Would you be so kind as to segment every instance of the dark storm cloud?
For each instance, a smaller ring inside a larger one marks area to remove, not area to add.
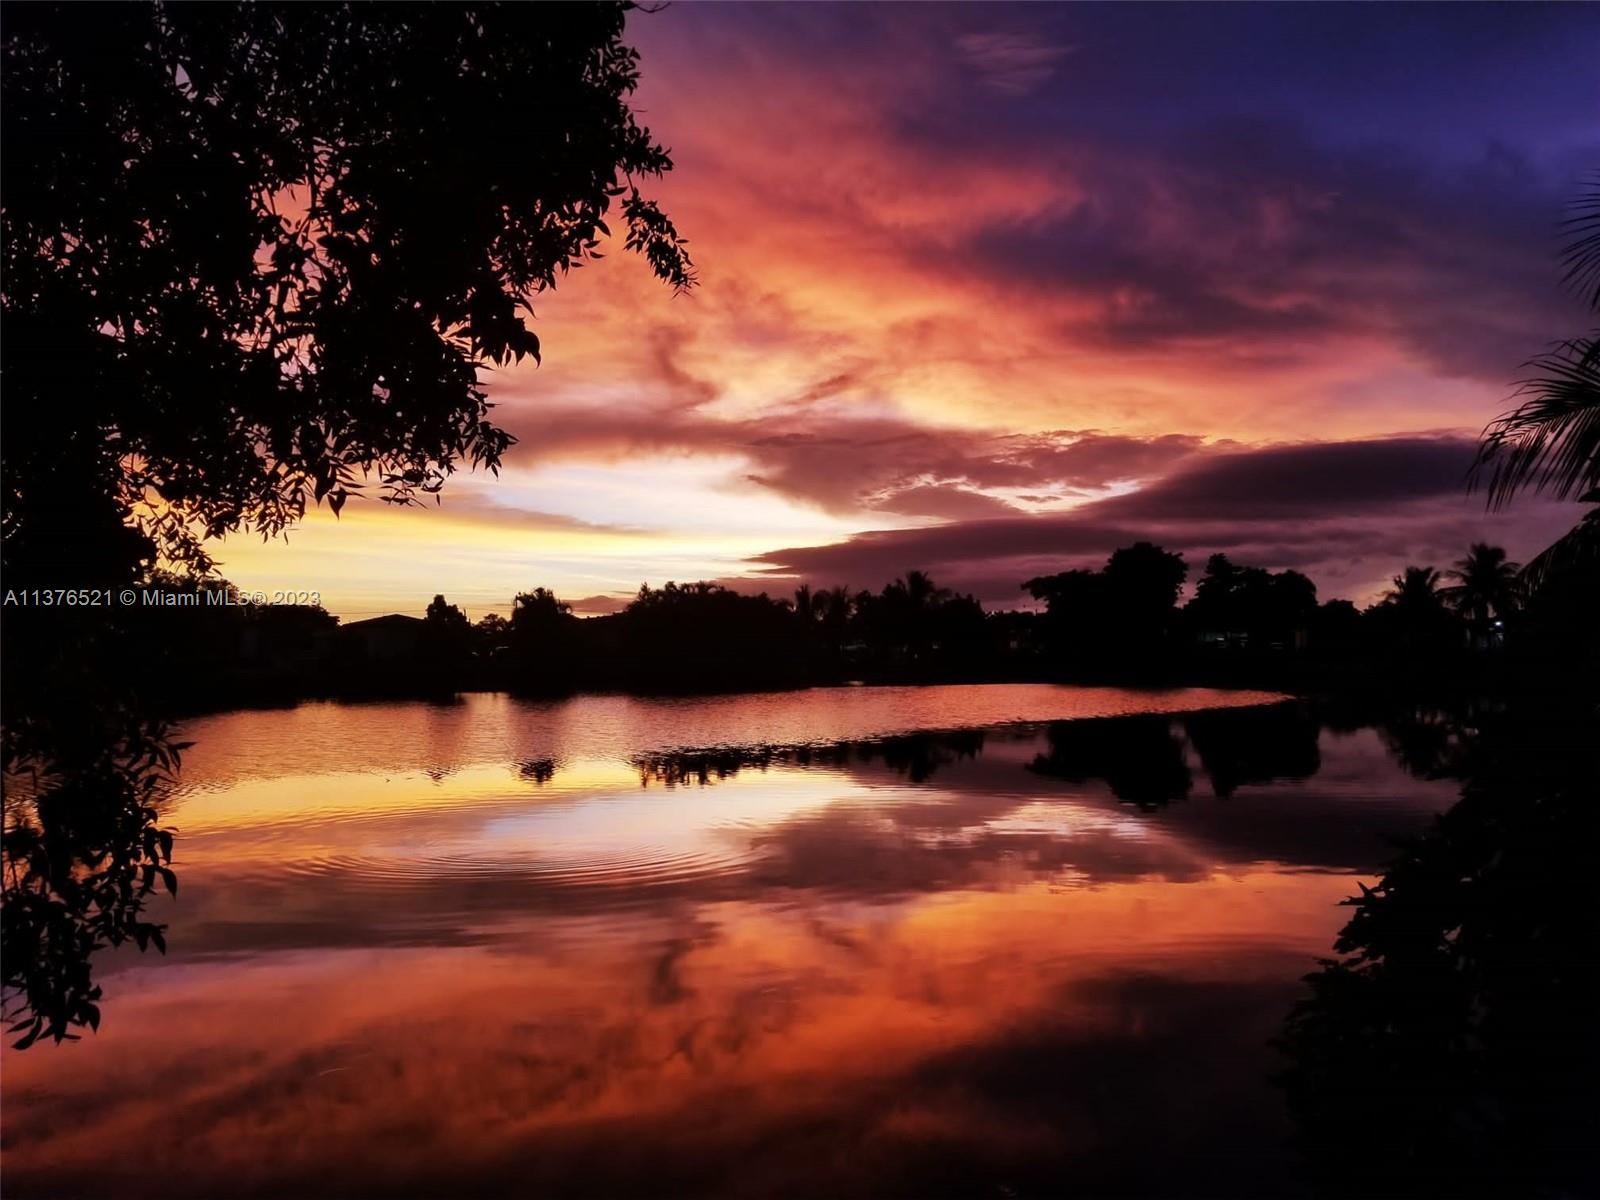
[[[1221,454],[1211,457],[1137,492],[1100,502],[1093,509],[1102,516],[1144,521],[1185,520],[1265,521],[1287,517],[1326,518],[1358,513],[1443,495],[1457,496],[1464,487],[1476,444],[1456,437],[1408,438],[1296,445]]]
[[[1211,454],[1135,492],[1091,502],[1065,513],[953,523],[930,528],[868,532],[836,544],[775,550],[757,560],[772,573],[825,583],[841,580],[868,586],[912,567],[934,570],[940,581],[996,602],[1015,604],[1021,581],[1035,574],[1098,563],[1116,547],[1151,539],[1192,558],[1218,550],[1254,565],[1305,570],[1321,582],[1369,588],[1411,559],[1447,561],[1463,553],[1467,540],[1485,535],[1481,504],[1464,495],[1464,482],[1475,444],[1459,437],[1413,437],[1365,441],[1295,445]],[[1529,508],[1517,524],[1502,528],[1535,548],[1571,517],[1557,507]]]
[[[842,419],[818,429],[759,435],[737,445],[757,466],[750,478],[786,495],[837,509],[864,507],[905,514],[953,517],[1002,512],[1011,505],[982,495],[977,489],[1039,489],[1092,490],[1116,482],[1146,480],[1200,449],[1201,439],[1178,434],[1147,438],[1062,429],[1038,434],[1001,435],[986,431],[933,429],[898,420]]]

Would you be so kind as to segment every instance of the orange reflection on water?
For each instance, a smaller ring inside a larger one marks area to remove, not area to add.
[[[371,1170],[423,1196],[444,1185],[443,1163],[478,1180],[523,1171],[569,1187],[597,1180],[581,1168],[582,1148],[619,1141],[672,1171],[695,1172],[694,1154],[748,1155],[779,1131],[812,1122],[849,1128],[851,1142],[885,1149],[952,1137],[1004,1162],[1012,1137],[1033,1157],[1066,1135],[1059,1123],[1037,1121],[997,1138],[1008,1122],[982,1096],[955,1084],[918,1085],[918,1068],[1032,1036],[1048,1046],[1137,1041],[1168,1016],[1160,1006],[1129,1004],[1125,992],[1156,971],[1166,989],[1248,986],[1274,974],[1287,956],[1320,952],[1336,929],[1343,879],[1255,870],[1175,886],[1142,880],[1062,892],[1043,882],[1011,891],[961,893],[826,915],[733,902],[660,917],[627,943],[560,937],[543,946],[537,924],[526,929],[526,947],[315,951],[268,963],[214,963],[163,971],[159,980],[119,979],[116,1018],[94,1042],[65,1050],[92,1072],[43,1054],[7,1056],[7,1174],[13,1181],[72,1180],[85,1163],[129,1181],[182,1164],[184,1194],[223,1194],[238,1177],[296,1190],[314,1183],[337,1195],[372,1182]],[[830,1164],[787,1160],[796,1147],[779,1145],[772,1169],[830,1180]],[[1059,1081],[1066,1093],[1097,1086],[1088,1079]]]
[[[164,818],[178,828],[179,897],[152,912],[169,923],[167,958],[117,951],[100,963],[106,1021],[93,1038],[4,1055],[6,1196],[216,1195],[901,1196],[1135,1192],[1236,1194],[1244,1177],[1281,1192],[1285,1127],[1266,1043],[1345,916],[1336,904],[1382,861],[1381,833],[1411,828],[1449,801],[1451,788],[1405,777],[1374,731],[1331,732],[1297,709],[919,737],[773,757],[728,748],[683,757],[606,753],[631,720],[681,739],[716,726],[734,701],[528,705],[481,696],[449,709],[386,705],[236,715],[196,724],[201,746]],[[818,697],[820,729],[892,726],[901,696],[866,692]],[[732,729],[799,729],[795,697],[751,697]],[[973,711],[1010,711],[1042,697],[979,689]],[[1136,707],[1144,696],[1095,694],[1084,705]],[[917,701],[953,712],[955,693]]]

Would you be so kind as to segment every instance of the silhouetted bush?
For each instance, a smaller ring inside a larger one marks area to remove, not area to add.
[[[1293,1011],[1280,1044],[1291,1060],[1283,1079],[1306,1148],[1338,1194],[1409,1196],[1591,1196],[1600,1179],[1592,1154],[1597,1127],[1592,1090],[1600,1049],[1594,1016],[1600,997],[1594,966],[1600,942],[1593,900],[1595,803],[1600,794],[1600,729],[1593,706],[1561,695],[1553,705],[1525,695],[1429,765],[1463,777],[1462,799],[1393,863],[1379,883],[1348,902],[1355,911],[1321,970],[1309,977],[1310,995]],[[1441,746],[1455,740],[1456,723],[1440,722]]]

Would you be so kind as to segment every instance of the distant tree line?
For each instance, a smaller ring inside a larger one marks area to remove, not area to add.
[[[710,582],[645,586],[621,612],[584,619],[544,587],[516,595],[507,616],[492,612],[475,622],[439,594],[421,619],[398,614],[344,625],[321,608],[220,604],[142,607],[131,624],[146,677],[168,681],[174,707],[193,710],[321,696],[448,695],[473,689],[556,696],[582,690],[679,693],[773,689],[845,683],[922,683],[1012,680],[1258,686],[1304,691],[1423,686],[1447,688],[1507,669],[1547,669],[1564,674],[1598,663],[1593,613],[1600,610],[1600,588],[1588,573],[1550,577],[1533,589],[1502,549],[1479,543],[1447,570],[1407,565],[1384,597],[1364,610],[1344,599],[1319,601],[1315,584],[1301,572],[1239,565],[1223,554],[1210,555],[1184,601],[1190,569],[1181,555],[1143,541],[1115,551],[1100,569],[1074,569],[1028,580],[1023,587],[1041,609],[988,611],[976,598],[940,586],[926,573],[912,570],[875,591],[801,586],[789,597],[744,594]],[[152,585],[180,592],[228,587],[160,574]]]

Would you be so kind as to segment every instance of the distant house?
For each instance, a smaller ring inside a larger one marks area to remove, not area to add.
[[[341,625],[339,635],[347,650],[371,663],[394,662],[414,657],[418,652],[426,622],[422,619],[401,614],[390,614]]]

